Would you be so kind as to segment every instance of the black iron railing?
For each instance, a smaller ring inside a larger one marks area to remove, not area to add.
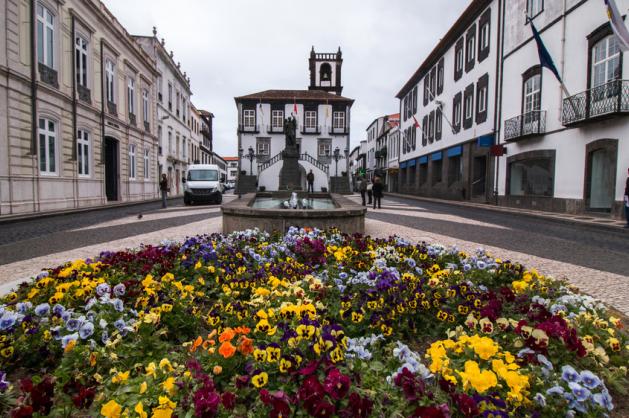
[[[540,111],[531,111],[507,120],[505,120],[505,141],[516,140],[528,136],[539,135],[546,132],[546,128],[545,124],[546,120],[546,111]]]
[[[614,80],[602,85],[601,85],[564,99],[562,113],[562,123],[566,126],[605,116],[629,112],[629,80]]]
[[[265,170],[277,162],[283,159],[283,152],[280,152],[271,158],[263,162],[258,164],[258,174]]]
[[[300,160],[306,161],[325,173],[327,176],[329,173],[329,166],[322,163],[307,153],[304,153],[300,155]]]
[[[329,173],[329,166],[325,164],[313,157],[307,153],[303,153],[299,155],[299,160],[306,161],[325,173],[327,176]],[[283,160],[283,151],[282,151],[271,158],[259,164],[258,165],[258,174],[267,169],[279,161]]]

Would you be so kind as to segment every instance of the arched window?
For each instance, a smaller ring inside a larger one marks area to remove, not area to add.
[[[331,65],[328,63],[323,63],[320,68],[320,79],[323,83],[323,81],[331,82],[331,78],[332,72]]]

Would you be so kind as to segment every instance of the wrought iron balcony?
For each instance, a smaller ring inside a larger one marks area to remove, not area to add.
[[[629,80],[614,80],[605,84],[593,88],[567,98],[563,100],[562,120],[563,126],[568,126],[600,118],[627,113],[629,113]]]
[[[546,130],[545,121],[546,123],[546,111],[531,111],[507,120],[505,120],[505,141],[516,141],[528,136],[532,136],[544,134]]]

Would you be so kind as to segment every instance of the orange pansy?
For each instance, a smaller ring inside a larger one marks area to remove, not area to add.
[[[241,354],[246,355],[251,354],[254,350],[253,344],[253,340],[244,336],[242,336],[240,340],[240,343],[238,349],[241,353]]]
[[[235,353],[236,351],[236,347],[232,345],[230,341],[226,341],[220,346],[219,350],[219,354],[221,354],[224,358],[228,358],[232,357]]]
[[[221,334],[219,337],[219,342],[231,341],[236,335],[236,332],[231,328],[226,328]]]

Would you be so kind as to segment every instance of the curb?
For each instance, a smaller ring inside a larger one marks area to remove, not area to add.
[[[551,220],[562,223],[583,226],[602,228],[617,232],[623,231],[624,221],[611,220],[611,222],[598,222],[591,220],[578,219],[570,217],[571,215],[561,213],[536,211],[527,209],[519,209],[489,204],[475,203],[432,198],[394,193],[387,193],[387,196],[442,204],[461,207],[468,207],[503,213],[508,213],[533,218]],[[573,215],[576,216],[587,216],[585,215]]]
[[[161,202],[161,198],[147,200],[127,202],[112,204],[101,206],[87,207],[83,208],[69,209],[53,211],[37,213],[12,215],[8,215],[0,217],[0,225],[47,218],[68,215],[85,213],[89,212],[98,211],[116,208],[120,208],[136,206],[149,203]],[[182,196],[176,196],[167,198],[168,202],[173,200],[182,199]]]

